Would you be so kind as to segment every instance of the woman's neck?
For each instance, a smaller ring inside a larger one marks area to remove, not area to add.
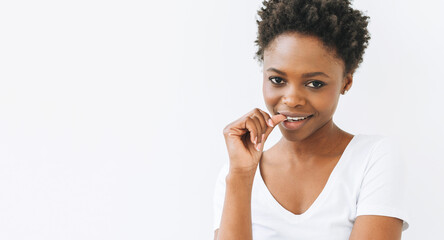
[[[295,163],[312,164],[320,159],[332,157],[342,153],[341,146],[344,146],[344,142],[352,138],[353,135],[347,133],[335,125],[332,120],[317,131],[308,137],[299,141],[295,141],[289,140],[284,137],[273,147],[278,151],[272,151],[278,154],[281,160],[291,163]]]

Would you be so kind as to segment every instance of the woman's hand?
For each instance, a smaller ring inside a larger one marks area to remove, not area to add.
[[[267,113],[257,108],[246,114],[239,119],[231,123],[224,128],[223,132],[230,160],[230,172],[242,173],[246,173],[250,174],[255,172],[262,154],[264,143],[275,126],[287,118],[283,115],[279,114],[272,117]]]

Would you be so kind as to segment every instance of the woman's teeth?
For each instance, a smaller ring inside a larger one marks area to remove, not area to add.
[[[303,117],[291,117],[287,116],[287,121],[292,122],[296,121],[300,121],[308,118],[312,116],[310,115],[311,116]]]

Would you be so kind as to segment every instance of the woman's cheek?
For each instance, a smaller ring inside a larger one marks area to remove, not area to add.
[[[327,113],[331,115],[335,112],[338,102],[339,98],[334,90],[323,92],[322,96],[318,96],[317,98],[313,99],[312,100],[313,104],[316,105],[319,110]]]
[[[263,90],[263,94],[265,102],[268,105],[276,105],[279,100],[278,94],[276,90],[272,89],[272,87],[264,85]]]
[[[272,115],[274,114],[274,107],[275,109],[273,102],[272,97],[271,99],[270,94],[264,87],[263,92],[264,102],[269,113]]]

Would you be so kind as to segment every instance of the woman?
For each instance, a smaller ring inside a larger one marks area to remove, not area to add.
[[[327,239],[332,240],[401,239],[401,232],[408,228],[402,203],[401,161],[392,140],[384,136],[359,134],[353,135],[339,128],[332,120],[340,95],[350,90],[353,82],[353,74],[360,64],[370,36],[367,30],[368,17],[350,7],[351,3],[347,0],[276,0],[263,2],[264,6],[258,13],[261,19],[257,21],[259,27],[257,43],[259,49],[256,56],[263,65],[263,95],[269,114],[261,109],[255,109],[225,127],[224,135],[230,161],[220,172],[214,199],[215,214],[214,226],[216,239],[256,239]],[[276,125],[284,137],[267,151],[263,151],[264,143]]]

